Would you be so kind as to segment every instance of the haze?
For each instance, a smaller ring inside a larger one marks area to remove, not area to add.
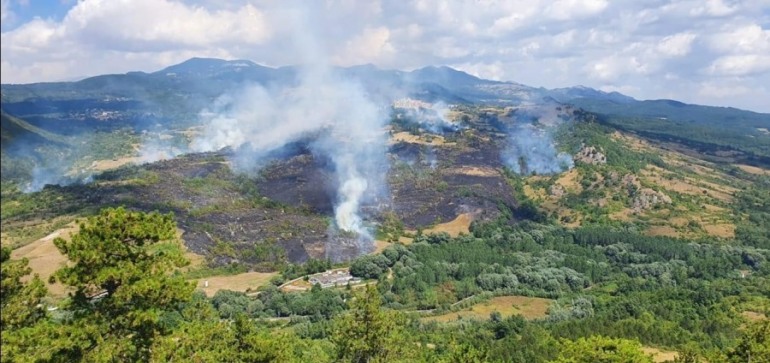
[[[512,81],[550,88],[583,85],[607,91],[618,91],[639,99],[669,98],[692,103],[735,107],[770,113],[770,29],[770,1],[619,1],[591,0],[529,1],[424,1],[382,2],[327,1],[310,8],[306,3],[255,1],[178,1],[156,0],[116,1],[48,1],[2,0],[2,83],[17,83],[70,80],[101,74],[156,70],[194,56],[252,60],[272,67],[294,64],[303,56],[284,43],[297,26],[286,19],[297,7],[312,15],[304,26],[322,40],[321,46],[332,64],[344,66],[371,63],[379,67],[408,70],[428,65],[447,65],[487,79]]]

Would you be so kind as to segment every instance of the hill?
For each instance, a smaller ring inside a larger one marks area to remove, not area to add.
[[[435,103],[509,105],[538,104],[552,102],[571,104],[601,116],[599,120],[614,127],[661,141],[671,141],[718,158],[727,155],[736,161],[766,167],[770,157],[770,115],[729,108],[689,105],[669,100],[639,101],[616,92],[607,93],[580,86],[550,90],[531,87],[512,82],[489,81],[446,67],[425,67],[408,72],[379,69],[371,65],[332,69],[333,73],[359,81],[372,98],[388,102],[399,97],[409,97]],[[181,129],[196,125],[201,110],[221,96],[255,83],[276,91],[297,84],[301,69],[297,67],[270,68],[245,60],[231,60],[194,58],[152,73],[136,72],[92,77],[76,82],[43,83],[19,85],[1,85],[3,109],[10,114],[26,120],[29,124],[49,132],[66,135],[130,128],[136,131],[151,130]]]
[[[47,116],[26,122],[9,115],[5,124],[14,146],[23,134],[49,145],[55,137],[70,141],[59,155],[41,149],[41,159],[63,167],[59,175],[81,172],[76,180],[40,180],[35,192],[3,175],[0,227],[3,250],[2,268],[14,288],[3,302],[31,317],[3,330],[4,339],[34,332],[39,339],[9,339],[2,353],[74,361],[108,355],[137,336],[132,317],[141,312],[142,354],[163,361],[201,355],[216,361],[339,361],[354,343],[386,361],[460,361],[551,362],[562,357],[622,351],[629,362],[652,361],[644,352],[665,352],[665,357],[700,357],[712,362],[738,362],[753,339],[765,341],[770,249],[770,169],[741,163],[754,160],[742,154],[699,154],[698,135],[683,134],[681,139],[651,135],[545,95],[549,92],[511,83],[483,82],[444,68],[427,69],[410,81],[408,75],[359,66],[348,71],[370,79],[373,91],[402,81],[423,97],[396,96],[370,144],[383,140],[382,191],[376,198],[362,199],[356,214],[369,236],[341,229],[336,224],[342,194],[361,187],[358,183],[344,184],[340,154],[324,153],[317,147],[329,133],[339,132],[331,146],[342,151],[356,144],[354,130],[310,129],[263,156],[239,144],[209,152],[176,152],[210,130],[227,132],[230,118],[216,118],[212,130],[185,119],[146,129],[132,117],[155,105],[116,98],[96,98],[83,113],[76,102],[38,99],[23,106],[41,108]],[[126,90],[126,77],[152,84],[153,77],[179,78],[166,86],[254,65],[196,59],[165,74],[131,74],[93,79],[85,85],[93,89]],[[61,276],[55,286],[27,278],[20,257],[29,257],[31,268],[42,276]],[[578,88],[560,93],[612,99],[632,106],[640,102]],[[183,100],[186,89],[153,90]],[[750,115],[738,123],[764,122]],[[712,109],[676,106],[708,114]],[[54,112],[62,105],[73,106],[67,113]],[[61,298],[67,291],[80,291],[74,298]],[[710,133],[721,126],[703,122]],[[317,280],[347,282],[310,285]],[[193,265],[185,265],[183,256],[195,258]],[[172,212],[164,216],[136,212]],[[325,111],[323,103],[308,111]],[[728,110],[720,118],[743,112]],[[260,130],[276,131],[265,122]]]

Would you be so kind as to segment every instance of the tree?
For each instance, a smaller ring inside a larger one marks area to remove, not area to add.
[[[149,348],[156,336],[168,333],[160,322],[163,312],[173,310],[181,303],[190,299],[194,286],[180,276],[169,274],[173,268],[184,266],[187,262],[182,255],[176,235],[176,227],[171,214],[133,212],[118,208],[102,210],[99,215],[89,218],[69,241],[59,238],[55,239],[54,243],[61,253],[68,257],[70,264],[56,272],[55,278],[75,289],[67,309],[74,314],[67,327],[85,334],[85,343],[64,353],[70,358],[102,359],[125,361],[147,361],[149,357]]]
[[[45,316],[45,311],[41,303],[46,291],[44,284],[36,275],[28,282],[22,282],[23,278],[31,273],[27,259],[17,260],[10,260],[11,250],[3,247],[0,251],[0,275],[2,279],[0,286],[0,342],[2,346],[2,360],[17,361],[35,346],[36,339],[27,339],[34,334],[29,334],[33,326]]]
[[[599,336],[592,336],[588,338],[581,338],[575,341],[564,340],[560,355],[553,363],[592,363],[596,362],[609,363],[652,363],[653,361],[651,357],[644,354],[642,350],[639,342],[632,340],[610,338]]]
[[[728,362],[733,363],[743,362],[754,363],[770,362],[770,320],[765,319],[751,324],[743,334],[737,346],[727,354]]]
[[[405,361],[409,361],[410,353],[415,350],[407,348],[408,343],[402,328],[406,325],[406,319],[404,315],[397,312],[381,310],[381,298],[374,286],[367,285],[364,293],[355,293],[349,305],[350,312],[342,315],[335,320],[331,340],[336,346],[337,357],[340,361],[358,363]],[[416,342],[413,347],[417,347]]]
[[[47,292],[43,283],[36,274],[28,283],[22,282],[23,278],[31,273],[27,259],[15,260],[10,259],[11,252],[10,248],[1,248],[0,253],[0,272],[2,276],[2,282],[0,286],[0,328],[3,332],[32,325],[44,316],[44,310],[41,304],[43,298]]]

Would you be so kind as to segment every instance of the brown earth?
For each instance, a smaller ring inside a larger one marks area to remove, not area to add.
[[[527,319],[536,319],[545,317],[549,306],[553,303],[553,300],[548,299],[520,296],[499,296],[478,304],[474,305],[468,309],[436,316],[422,318],[423,321],[449,322],[461,319],[488,320],[492,312],[498,312],[504,317],[515,315],[521,315]]]
[[[659,363],[668,362],[672,362],[678,357],[678,353],[673,351],[668,351],[657,348],[645,346],[641,349],[644,353],[644,354],[652,356],[654,362]]]
[[[765,169],[753,166],[741,164],[735,164],[735,166],[748,173],[758,175],[770,175],[770,170]]]
[[[245,292],[255,290],[261,286],[267,285],[272,277],[279,274],[276,272],[267,273],[255,272],[248,272],[235,275],[223,276],[215,276],[198,279],[196,282],[196,288],[203,291],[206,295],[210,297],[220,290],[227,290]]]
[[[437,135],[431,135],[428,137],[416,135],[412,134],[408,132],[398,132],[391,135],[390,144],[396,144],[402,142],[425,145],[439,146],[442,145],[456,145],[452,142],[446,142],[443,136]]]
[[[436,233],[440,233],[444,232],[449,234],[450,236],[455,237],[459,236],[461,234],[470,234],[469,228],[474,218],[474,214],[470,213],[464,213],[459,215],[453,220],[449,222],[439,224],[431,228],[423,230],[424,234]]]
[[[64,297],[70,290],[65,286],[60,283],[50,284],[48,282],[49,278],[60,268],[64,266],[68,260],[65,256],[61,254],[52,241],[58,237],[67,239],[80,228],[76,223],[72,223],[58,230],[41,239],[12,251],[11,256],[14,259],[27,258],[32,272],[40,277],[47,286],[50,295],[59,298]]]

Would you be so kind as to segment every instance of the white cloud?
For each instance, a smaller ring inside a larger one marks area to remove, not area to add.
[[[14,14],[13,13],[10,8],[10,0],[0,0],[0,21],[4,22],[8,21],[12,19]]]
[[[714,35],[711,39],[711,47],[716,51],[723,53],[729,53],[748,52],[752,53],[763,52],[770,52],[770,30],[767,30],[756,24],[750,24],[731,29]]]
[[[182,3],[164,0],[92,0],[80,2],[69,12],[63,22],[64,29],[85,42],[100,47],[109,47],[120,50],[125,49],[133,50],[156,46],[167,47],[181,47],[188,46],[205,47],[221,43],[258,44],[267,39],[270,35],[264,15],[252,5],[246,5],[234,11],[224,10],[211,11],[201,7],[189,6]]]
[[[705,84],[722,85],[728,78],[733,89],[754,89],[770,83],[770,31],[766,28],[770,15],[770,0],[717,1],[713,0],[644,1],[570,0],[409,0],[404,2],[336,0],[321,2],[246,0],[223,2],[208,0],[79,0],[60,21],[40,19],[4,26],[0,42],[3,82],[24,82],[69,79],[78,76],[139,70],[152,71],[196,55],[249,60],[276,66],[293,64],[317,53],[339,65],[370,63],[387,68],[412,69],[428,65],[449,64],[483,77],[547,87],[563,87],[580,84],[600,89],[624,90],[639,98],[659,98],[669,96],[692,102],[714,102],[713,92],[703,90]],[[750,93],[730,99],[736,105],[770,112],[770,105]],[[1,0],[6,20],[9,0]],[[311,32],[313,37],[304,37],[302,32]]]
[[[544,11],[546,15],[554,19],[561,20],[565,20],[593,15],[600,13],[608,6],[608,2],[605,0],[558,0],[551,3]]]
[[[735,13],[738,9],[737,7],[733,7],[726,4],[721,0],[707,0],[705,4],[701,6],[693,8],[690,14],[694,16],[706,15],[710,16],[719,17],[726,16]]]
[[[721,57],[715,60],[708,69],[710,73],[717,75],[739,76],[743,76],[766,72],[770,72],[770,55],[732,55]]]
[[[341,53],[335,58],[337,64],[344,65],[355,65],[379,61],[385,61],[394,54],[394,49],[390,42],[390,32],[388,28],[383,27],[365,29],[362,33],[349,40],[345,45]]]
[[[686,32],[664,37],[657,46],[657,51],[666,56],[679,57],[684,56],[691,52],[691,44],[696,37],[693,33]]]

